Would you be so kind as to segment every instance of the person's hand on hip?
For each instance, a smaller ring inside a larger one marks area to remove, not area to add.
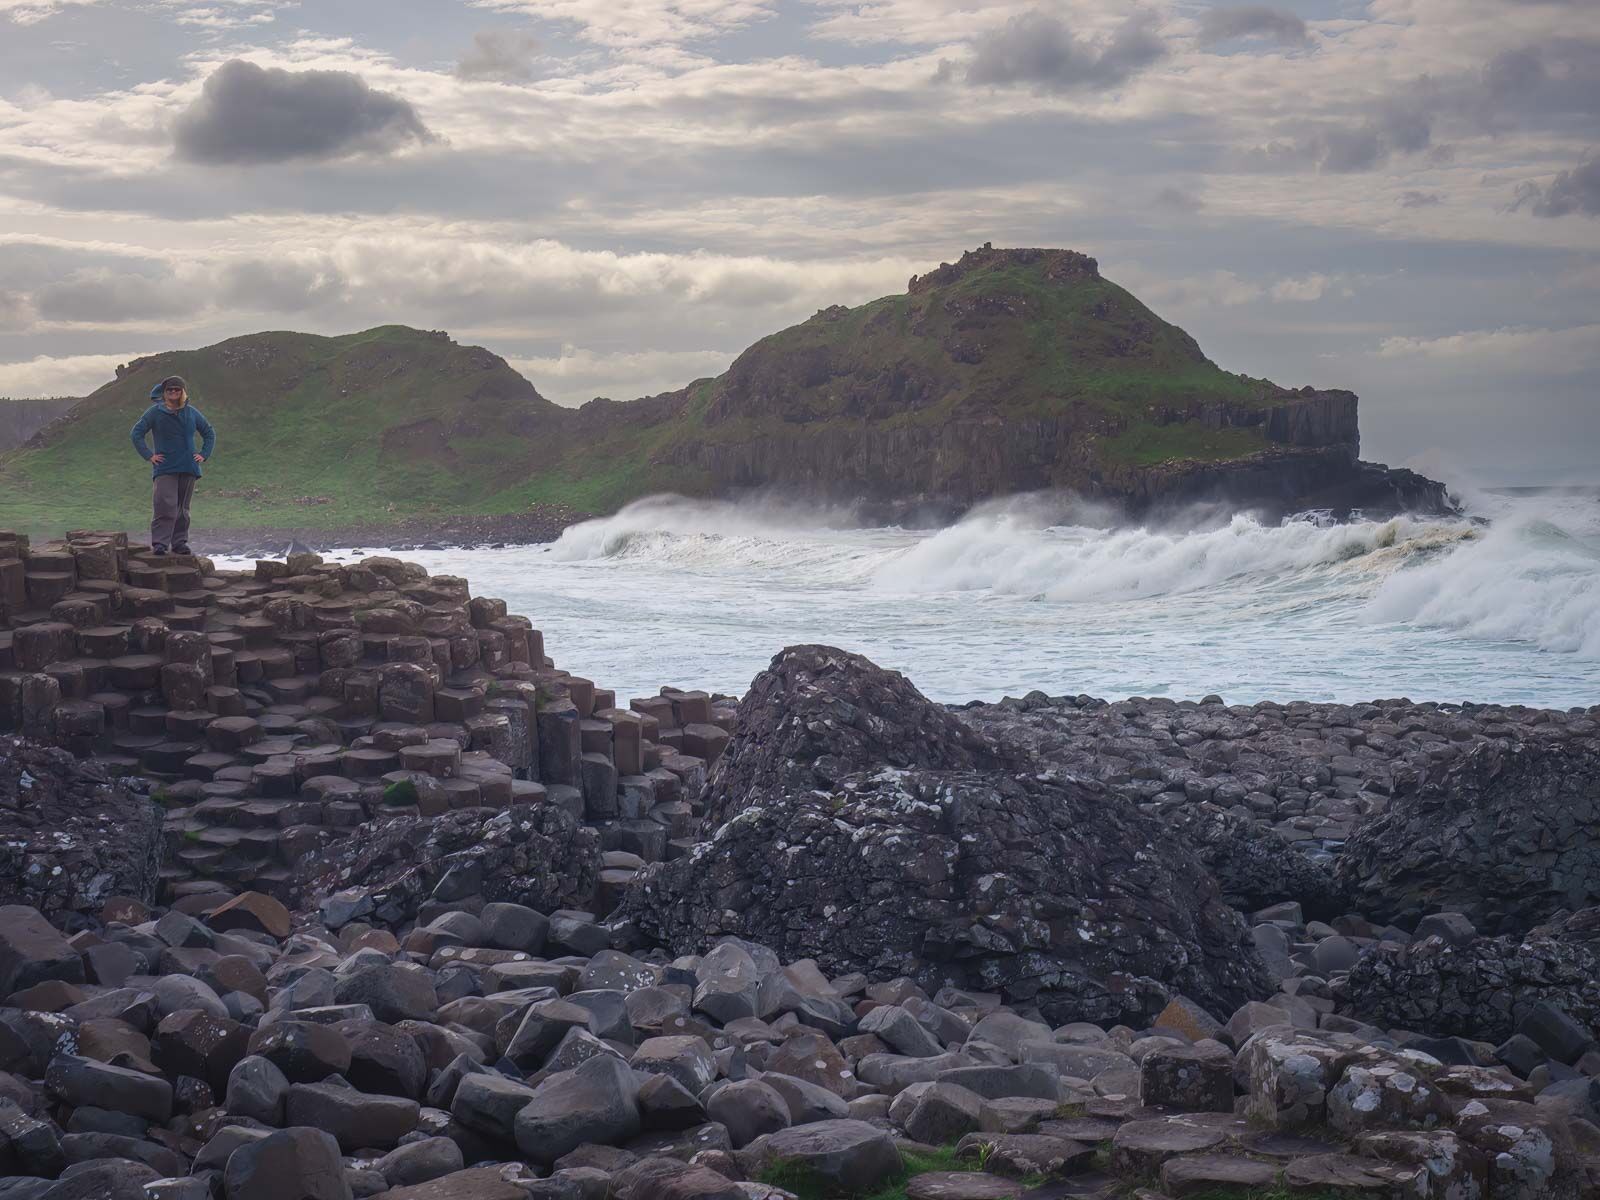
[[[153,464],[160,465],[164,463],[164,454],[157,453],[152,455],[150,460]]]

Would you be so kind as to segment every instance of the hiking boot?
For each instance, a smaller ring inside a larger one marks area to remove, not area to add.
[[[168,553],[168,549],[165,545],[159,544],[155,544],[152,548],[152,553],[156,556],[166,556]]]
[[[190,548],[186,543],[172,546],[172,553],[179,555],[189,555],[192,553]]]

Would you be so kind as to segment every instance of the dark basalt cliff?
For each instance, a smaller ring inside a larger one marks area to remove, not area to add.
[[[1066,250],[985,248],[910,281],[907,292],[852,309],[836,306],[752,346],[719,378],[633,406],[598,402],[583,409],[587,444],[606,444],[642,423],[654,429],[647,467],[675,489],[707,494],[766,488],[824,498],[956,511],[993,496],[1042,489],[1064,489],[1123,502],[1135,509],[1210,499],[1280,511],[1312,508],[1377,513],[1448,508],[1444,487],[1409,472],[1359,462],[1358,397],[1345,390],[1292,389],[1224,371],[1206,358],[1193,339],[1100,275],[1095,259]]]

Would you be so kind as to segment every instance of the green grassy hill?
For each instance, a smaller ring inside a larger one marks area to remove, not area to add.
[[[129,430],[150,402],[149,390],[169,373],[185,376],[194,402],[218,430],[218,447],[202,486],[206,524],[217,528],[269,525],[328,527],[416,512],[469,510],[554,459],[558,441],[540,434],[558,430],[567,412],[543,398],[500,358],[480,348],[459,346],[442,335],[393,326],[335,338],[276,332],[236,338],[199,350],[166,353],[135,361],[32,442],[0,460],[0,525],[44,529],[141,526],[149,507],[150,469],[130,447]]]
[[[331,338],[274,331],[138,360],[25,446],[0,457],[0,528],[142,527],[148,505],[148,471],[126,438],[158,379],[176,372],[190,380],[192,400],[220,430],[217,454],[203,485],[204,524],[214,529],[268,526],[329,529],[422,515],[512,513],[543,502],[602,512],[654,491],[708,495],[765,485],[839,498],[940,499],[956,504],[1037,487],[1071,487],[1097,494],[1139,496],[1153,474],[1321,454],[1333,470],[1356,459],[1355,396],[1292,391],[1219,369],[1184,332],[1099,275],[1094,259],[1064,250],[996,250],[985,247],[911,281],[906,292],[855,308],[833,307],[751,346],[722,376],[629,404],[597,400],[576,411],[556,406],[490,351],[397,325]]]

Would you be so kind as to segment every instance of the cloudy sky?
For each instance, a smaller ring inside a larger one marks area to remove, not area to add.
[[[1067,246],[1097,255],[1105,273],[1187,328],[1224,368],[1361,392],[1367,457],[1455,463],[1486,481],[1600,480],[1600,10],[1595,0],[1280,0],[1272,5],[1106,0],[0,0],[0,394],[84,394],[130,356],[273,327],[337,333],[398,321],[490,346],[561,403],[654,393],[721,370],[750,341],[818,309],[903,290],[907,277],[978,244]]]

